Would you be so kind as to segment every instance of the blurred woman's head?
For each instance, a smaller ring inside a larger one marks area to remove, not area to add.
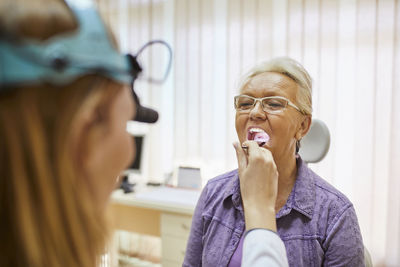
[[[95,266],[97,257],[103,250],[106,236],[105,205],[111,192],[116,185],[116,179],[120,172],[132,161],[135,154],[133,140],[126,131],[126,122],[134,116],[135,106],[131,96],[130,88],[98,75],[86,75],[65,86],[55,86],[47,84],[26,85],[0,90],[0,210],[1,216],[0,228],[2,239],[0,247],[0,266]],[[78,29],[72,14],[63,1],[57,0],[3,0],[0,4],[0,36],[11,36],[16,39],[28,37],[39,40],[45,40],[57,34]]]

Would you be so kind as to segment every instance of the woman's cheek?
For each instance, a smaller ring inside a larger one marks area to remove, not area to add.
[[[244,117],[243,119],[243,116],[236,115],[235,120],[235,126],[238,138],[241,143],[245,141],[246,139],[245,127],[246,121]]]

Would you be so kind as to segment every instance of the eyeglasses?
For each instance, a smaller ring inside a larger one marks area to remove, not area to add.
[[[234,97],[234,104],[236,111],[241,112],[247,113],[251,111],[255,106],[257,101],[260,101],[263,110],[268,113],[272,114],[276,114],[281,113],[288,105],[294,108],[299,112],[303,113],[298,107],[285,97],[277,96],[273,96],[261,98],[256,98],[246,95],[239,95]]]

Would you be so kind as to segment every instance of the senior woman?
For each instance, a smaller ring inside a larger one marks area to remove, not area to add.
[[[347,197],[308,168],[297,153],[301,138],[305,136],[310,127],[312,115],[312,93],[311,78],[302,65],[290,58],[276,58],[253,68],[242,82],[240,88],[240,94],[233,99],[236,112],[235,126],[240,143],[245,145],[252,141],[256,141],[262,150],[269,150],[273,156],[269,162],[262,161],[258,164],[268,164],[275,167],[278,174],[278,189],[275,208],[278,234],[284,242],[290,266],[364,266],[364,248],[356,214],[353,206]],[[210,180],[203,190],[195,211],[183,266],[227,266],[232,267],[241,265],[242,249],[246,226],[240,189],[239,174],[244,175],[239,165],[239,170],[228,172]],[[266,176],[273,172],[267,171]]]

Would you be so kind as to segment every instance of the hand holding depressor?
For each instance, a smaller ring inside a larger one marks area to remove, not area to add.
[[[246,141],[241,145],[247,147],[246,152],[237,142],[233,144],[235,148],[237,156],[239,173],[240,187],[245,216],[246,228],[247,231],[255,228],[264,228],[276,231],[275,204],[277,195],[278,177],[277,168],[271,152],[267,149],[263,147],[259,147],[258,143],[254,141]]]

